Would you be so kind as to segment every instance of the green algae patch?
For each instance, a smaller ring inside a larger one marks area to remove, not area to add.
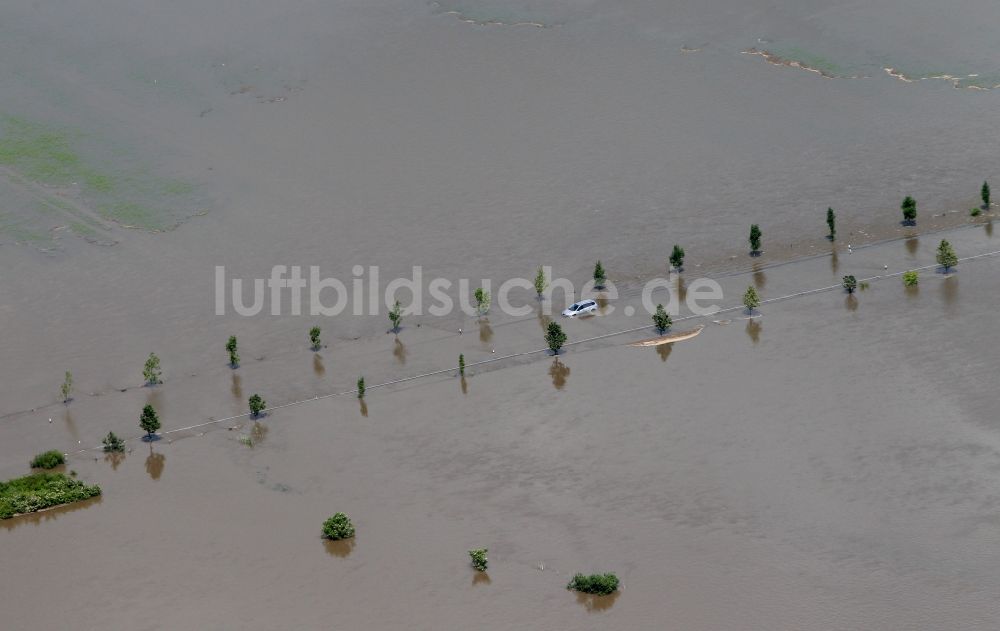
[[[101,489],[95,485],[87,485],[61,473],[42,472],[17,478],[0,483],[0,519],[8,519],[17,515],[31,513],[57,506],[91,498],[101,494]]]
[[[853,74],[852,71],[826,57],[795,47],[789,48],[776,50],[775,53],[782,58],[795,61],[807,68],[813,69],[824,75],[834,77],[847,77]]]
[[[0,231],[20,241],[46,239],[57,228],[69,228],[70,232],[96,242],[113,243],[107,221],[124,227],[155,231],[171,230],[192,216],[204,214],[206,203],[195,184],[181,179],[165,177],[149,164],[109,140],[62,126],[46,124],[13,116],[2,116],[0,120],[0,178],[10,187],[20,189],[14,199],[9,198],[4,210],[10,216],[6,221],[0,220]]]

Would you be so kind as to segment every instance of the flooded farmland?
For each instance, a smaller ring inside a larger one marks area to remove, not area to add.
[[[435,2],[12,2],[0,14],[0,480],[24,475],[32,455],[51,448],[70,454],[63,469],[104,490],[98,498],[0,522],[0,597],[4,628],[394,628],[993,629],[1000,625],[1000,467],[994,374],[1000,357],[990,329],[1000,293],[993,207],[972,218],[982,180],[993,180],[1000,56],[990,29],[998,9],[988,2],[763,3],[554,0]],[[266,279],[275,265],[315,266],[347,283],[375,265],[386,281],[421,265],[427,278],[530,279],[541,264],[581,285],[599,258],[620,291],[591,318],[546,316],[529,289],[514,296],[531,307],[526,315],[406,315],[398,333],[387,332],[386,312],[326,317],[265,309],[256,316],[217,315],[216,267],[232,278]],[[711,317],[675,314],[675,332],[706,326],[696,338],[648,349],[627,345],[655,334],[641,305],[641,284],[665,273],[674,242],[688,250],[682,285],[708,275],[722,286],[725,311]],[[616,571],[623,587],[610,597],[578,595],[564,588],[574,573]],[[339,510],[352,516],[358,535],[337,543],[320,538],[322,521]],[[560,321],[570,341],[558,358],[544,352],[543,328]],[[163,420],[159,440],[142,442],[137,418],[146,404]],[[963,260],[948,275],[934,268],[935,248],[946,237]],[[151,351],[163,360],[163,384],[143,387],[142,364]],[[909,193],[920,202],[917,226],[900,226],[900,199]],[[736,306],[751,284],[765,300],[752,319]],[[751,222],[765,231],[761,257],[747,256],[746,235]],[[98,446],[110,430],[128,440],[124,454],[105,454]],[[255,421],[244,416],[255,392],[276,407]],[[489,548],[488,572],[473,571],[467,550]],[[63,405],[58,388],[65,370],[74,374],[74,399]],[[837,210],[838,240],[825,240],[825,208]],[[240,339],[239,368],[226,364],[227,336]],[[837,287],[846,273],[868,281],[851,296]],[[922,267],[918,288],[904,289],[899,273]],[[307,331],[321,324],[323,344],[311,349]],[[369,386],[363,400],[353,392],[360,375]]]

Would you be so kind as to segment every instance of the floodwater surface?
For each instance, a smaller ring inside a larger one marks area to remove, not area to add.
[[[951,276],[926,268],[916,289],[905,291],[896,273],[932,264],[939,237],[947,236],[962,257],[994,251],[994,208],[970,218],[983,180],[996,180],[1000,54],[991,28],[1000,16],[994,2],[829,1],[475,0],[219,1],[91,0],[43,3],[7,0],[0,12],[0,479],[22,475],[33,453],[54,448],[71,454],[67,467],[105,491],[100,499],[0,523],[0,602],[4,628],[420,628],[930,629],[1000,627],[996,368],[997,258],[963,262]],[[324,318],[308,315],[215,315],[215,266],[232,278],[267,278],[275,265],[321,266],[322,274],[350,282],[354,266],[378,265],[383,283],[422,265],[425,278],[531,279],[540,264],[582,286],[599,258],[620,290],[594,317],[564,322],[571,343],[557,358],[539,350],[548,317],[528,291],[529,316],[405,316],[398,334],[387,333],[386,312]],[[717,276],[730,308],[751,284],[767,299],[839,284],[843,274],[879,278],[850,297],[835,289],[764,304],[752,319],[738,309],[676,327],[707,325],[697,339],[653,348],[628,348],[653,330],[574,343],[649,324],[648,315],[627,316],[645,279],[663,275],[674,243],[688,251],[680,292],[702,274]],[[624,588],[612,598],[579,597],[563,589],[574,572],[617,571]],[[320,539],[321,521],[339,510],[353,517],[358,537],[335,545]],[[161,441],[139,442],[138,416],[144,404],[155,405],[164,423]],[[332,393],[339,395],[271,411],[256,422],[241,416],[252,393],[278,406]],[[162,357],[164,384],[144,388],[141,364],[152,350]],[[91,449],[111,430],[129,439],[127,453],[111,456]],[[917,227],[899,225],[903,195],[918,199]],[[473,573],[466,550],[489,548],[489,573]],[[764,230],[762,257],[746,254],[750,223]],[[67,369],[75,375],[74,401],[59,403],[59,386]],[[240,338],[241,366],[227,366],[227,336]],[[838,239],[826,241],[826,208],[837,211]],[[314,353],[306,333],[321,324],[323,347]],[[351,392],[361,375],[370,386],[363,400]]]

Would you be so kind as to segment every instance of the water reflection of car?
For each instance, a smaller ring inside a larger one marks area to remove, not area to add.
[[[586,314],[594,314],[597,310],[598,306],[595,300],[588,300],[590,299],[577,302],[571,305],[562,312],[563,317],[575,317]]]

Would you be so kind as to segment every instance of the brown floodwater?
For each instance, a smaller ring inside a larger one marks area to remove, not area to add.
[[[765,299],[931,264],[942,229],[961,256],[996,250],[991,211],[970,218],[983,179],[995,180],[996,98],[1000,58],[983,26],[996,23],[997,7],[989,0],[852,2],[583,0],[420,2],[373,0],[220,2],[121,0],[40,3],[8,0],[0,11],[0,479],[22,475],[32,454],[52,448],[71,453],[67,468],[104,489],[103,497],[0,523],[0,600],[5,628],[391,628],[961,629],[1000,627],[1000,539],[996,375],[1000,357],[991,326],[1000,291],[995,258],[960,264],[950,275],[923,269],[916,289],[888,277],[849,297],[838,289],[762,305],[759,314],[723,313],[694,340],[640,350],[624,344],[653,335],[651,329],[576,345],[572,342],[650,323],[647,315],[626,316],[644,279],[663,274],[673,242],[688,252],[678,293],[704,273],[718,276],[730,307],[752,283]],[[600,315],[572,321],[545,315],[531,290],[517,294],[536,311],[524,317],[407,316],[398,335],[386,334],[387,316],[215,315],[214,268],[224,265],[231,278],[266,278],[274,265],[314,265],[347,283],[354,265],[379,265],[384,282],[421,264],[425,278],[531,279],[540,264],[582,285],[600,258],[622,297],[601,299]],[[563,589],[573,573],[611,570],[624,581],[619,595],[582,597]],[[352,515],[359,535],[348,543],[322,541],[320,523],[337,510]],[[558,357],[536,352],[549,321],[563,322],[571,342]],[[164,424],[162,440],[142,443],[137,421],[144,404],[155,405]],[[345,394],[273,410],[255,422],[240,416],[255,392],[275,406],[333,393]],[[164,384],[144,388],[141,364],[152,350],[162,358]],[[916,229],[900,226],[899,201],[908,193],[920,201]],[[110,430],[130,439],[124,455],[92,450]],[[489,573],[472,572],[466,550],[489,548]],[[764,230],[763,256],[746,255],[749,224]],[[823,218],[830,205],[838,212],[838,239],[828,243]],[[223,345],[238,335],[242,365],[230,369]],[[66,370],[74,374],[73,401],[63,405],[58,386]],[[305,348],[306,332],[322,324],[323,354]],[[378,388],[379,383],[438,370],[433,376]],[[361,374],[370,386],[365,400],[350,392]],[[469,364],[464,377],[453,370],[460,352]]]
[[[898,277],[874,281],[851,311],[839,307],[847,296],[837,290],[761,305],[761,316],[710,327],[693,340],[658,349],[625,346],[649,331],[568,347],[556,358],[543,353],[475,366],[486,355],[477,338],[413,328],[399,333],[410,349],[406,375],[465,354],[476,377],[467,382],[453,371],[388,387],[373,387],[399,373],[392,335],[347,346],[325,375],[332,391],[347,390],[360,364],[367,366],[368,393],[360,403],[352,393],[272,411],[255,423],[241,418],[141,442],[133,413],[155,393],[165,405],[164,430],[195,422],[226,406],[234,372],[219,361],[194,377],[77,400],[69,404],[88,445],[111,429],[130,438],[128,453],[108,457],[95,450],[72,455],[67,466],[105,491],[101,499],[3,522],[4,571],[0,586],[10,627],[114,627],[135,614],[134,602],[184,603],[157,607],[143,626],[272,628],[288,624],[356,628],[456,628],[473,619],[484,628],[870,629],[994,628],[1000,623],[997,488],[996,392],[985,373],[1000,359],[986,314],[998,306],[1000,258],[961,263],[950,276],[925,272],[916,294],[909,298]],[[72,450],[72,433],[35,412],[8,417],[0,428],[2,474],[23,472],[27,455],[45,446]],[[252,390],[267,382],[288,401],[314,374],[299,351],[237,368]],[[825,261],[813,259],[769,270],[768,288],[823,286],[831,273]],[[624,588],[611,598],[594,598],[565,591],[570,576],[576,572],[616,571]],[[849,258],[858,275],[910,257],[902,241],[854,252]],[[531,316],[497,329],[496,346],[514,351],[539,347],[537,325]],[[359,532],[351,542],[330,543],[320,539],[321,521],[337,510],[349,513]],[[630,322],[614,315],[565,323],[571,340]],[[966,255],[989,246],[979,232],[948,235]],[[467,549],[489,548],[488,576],[470,569]],[[753,281],[751,272],[723,279],[735,289]],[[955,280],[980,290],[967,296],[945,288]]]

